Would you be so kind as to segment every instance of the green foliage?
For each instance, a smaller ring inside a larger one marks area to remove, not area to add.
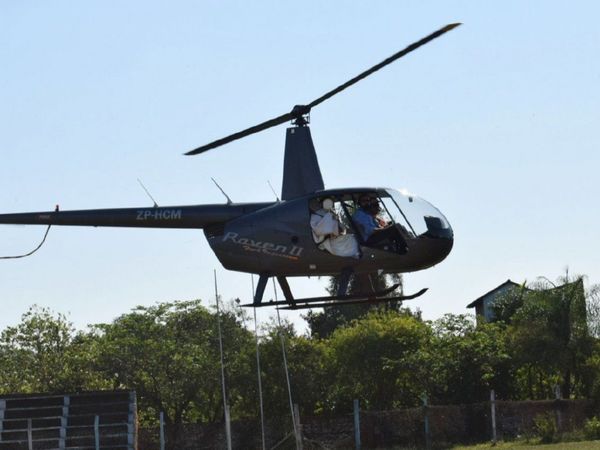
[[[260,352],[262,381],[265,413],[267,417],[276,419],[277,423],[286,427],[291,426],[291,421],[286,377],[284,369],[282,353],[282,337],[284,341],[292,391],[293,402],[298,404],[301,412],[311,415],[316,413],[323,412],[323,399],[326,395],[327,379],[324,373],[324,357],[325,347],[321,342],[297,335],[293,325],[288,322],[283,321],[281,329],[274,321],[266,326],[266,334],[261,341]],[[256,385],[256,376],[250,375],[250,382]],[[254,402],[255,408],[258,404],[257,397]],[[253,416],[258,418],[258,412]]]
[[[431,346],[431,371],[436,374],[435,380],[430,389],[433,401],[449,403],[464,403],[488,400],[490,389],[495,389],[498,396],[505,399],[511,393],[513,376],[510,361],[510,354],[504,326],[498,323],[475,325],[472,318],[462,315],[447,315],[433,323],[433,340]]]
[[[367,408],[380,410],[412,405],[416,403],[425,385],[426,379],[415,377],[415,371],[421,368],[419,350],[425,346],[430,337],[430,331],[425,323],[409,315],[395,312],[372,312],[360,320],[353,322],[350,326],[337,329],[328,342],[327,365],[329,369],[330,387],[328,398],[328,409],[335,411],[348,411],[354,398],[359,398]]]
[[[594,417],[587,420],[584,425],[584,434],[586,438],[592,440],[596,440],[600,439],[600,419],[598,416],[594,416]]]
[[[123,315],[110,324],[96,325],[93,330],[98,342],[96,366],[115,387],[131,388],[136,390],[141,405],[152,417],[156,417],[159,411],[164,411],[166,420],[175,434],[179,425],[185,420],[216,421],[222,414],[222,401],[220,385],[220,359],[216,317],[197,301],[163,303],[149,307],[137,307],[133,312]],[[252,341],[250,333],[242,327],[237,316],[232,311],[220,314],[224,345],[224,359],[229,378],[242,379],[241,374],[248,373],[249,358]],[[241,392],[233,389],[229,394],[234,410]]]
[[[584,368],[592,352],[593,340],[588,331],[586,312],[586,298],[581,277],[571,280],[567,277],[561,280],[566,283],[558,287],[545,283],[540,283],[533,289],[524,294],[523,303],[512,316],[508,331],[514,362],[517,368],[521,396],[532,398],[546,398],[552,395],[554,384],[560,384],[563,396],[569,399],[573,394],[589,395],[590,389],[589,381],[584,376]]]
[[[596,403],[600,403],[600,340],[596,339],[592,345],[591,353],[581,368],[581,376],[582,382],[586,387],[586,396],[595,400]]]
[[[371,304],[338,306],[333,305],[319,312],[310,311],[302,317],[307,321],[310,330],[311,336],[319,338],[329,338],[336,329],[340,327],[347,326],[354,320],[358,319],[373,310],[399,310],[401,305],[399,302],[390,302],[392,303],[375,305]],[[399,274],[384,274],[373,273],[369,274],[363,274],[353,275],[348,287],[348,294],[365,294],[384,290],[394,284],[400,284],[399,291],[402,291],[402,276]],[[327,289],[330,295],[336,295],[338,289],[340,276],[330,277],[329,284]]]
[[[41,308],[34,305],[22,316],[21,321],[17,326],[5,328],[0,335],[0,391],[5,392],[49,392],[74,391],[84,385],[89,389],[95,389],[107,386],[105,382],[89,369],[92,358],[90,342],[84,334],[76,334],[72,325],[63,314],[56,314],[46,308]]]
[[[587,324],[589,330],[589,334],[596,338],[600,338],[600,285],[592,285],[588,290],[586,294],[586,302]]]
[[[559,441],[559,435],[558,428],[556,423],[556,419],[553,413],[547,412],[548,413],[538,414],[534,419],[534,424],[535,430],[540,439],[540,443],[547,444]]]
[[[265,414],[283,434],[291,428],[287,385],[282,356],[282,338],[285,345],[293,399],[303,415],[351,412],[353,399],[359,399],[364,410],[381,410],[419,406],[421,394],[426,393],[431,404],[469,403],[488,400],[490,388],[495,390],[498,399],[553,398],[553,385],[561,384],[565,396],[600,399],[600,339],[590,334],[594,321],[589,319],[590,303],[580,280],[559,289],[533,289],[522,296],[522,302],[505,306],[506,318],[492,323],[476,323],[471,316],[449,314],[431,323],[401,308],[378,308],[343,312],[341,307],[320,315],[325,332],[312,331],[310,336],[299,335],[291,323],[284,321],[281,326],[273,320],[264,326],[260,344],[261,372]],[[197,301],[161,303],[135,309],[106,324],[98,324],[85,331],[76,331],[64,315],[33,306],[17,324],[0,332],[0,392],[55,392],[110,388],[136,389],[142,424],[151,424],[164,411],[171,444],[184,422],[219,422],[223,416],[217,314]],[[230,305],[219,316],[222,329],[227,396],[233,418],[259,417],[255,341],[240,310]],[[552,440],[558,436],[553,416],[536,418],[537,431],[543,439]],[[590,434],[598,425],[598,418],[589,422]]]
[[[523,305],[524,301],[524,297],[527,291],[527,289],[524,284],[521,288],[509,290],[495,299],[491,307],[495,321],[507,323],[511,323],[512,318],[515,314]]]

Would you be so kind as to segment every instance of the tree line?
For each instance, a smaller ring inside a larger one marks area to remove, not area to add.
[[[273,319],[262,326],[260,337],[260,357],[265,416],[271,420],[289,420],[289,401],[282,360],[281,335],[285,341],[293,399],[304,415],[350,413],[354,399],[360,399],[362,409],[384,410],[418,406],[425,392],[431,404],[453,404],[486,401],[492,388],[499,399],[553,399],[555,386],[560,385],[564,398],[600,398],[600,304],[597,286],[584,291],[582,278],[560,280],[560,287],[539,284],[516,291],[495,302],[495,320],[489,323],[466,315],[448,314],[432,322],[405,308],[378,306],[349,312],[349,318],[339,311],[308,314],[309,334],[299,333],[290,322],[279,324]],[[1,393],[66,392],[107,389],[136,389],[141,424],[154,424],[160,411],[164,412],[168,432],[176,436],[185,422],[222,422],[223,413],[220,365],[216,312],[198,300],[159,303],[151,306],[140,306],[108,323],[91,325],[85,330],[76,330],[65,315],[33,305],[18,324],[0,332],[0,389]],[[232,300],[220,314],[228,401],[233,419],[259,416],[259,408],[255,335],[248,316]]]

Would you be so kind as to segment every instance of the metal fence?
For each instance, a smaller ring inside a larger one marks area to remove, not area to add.
[[[586,419],[600,414],[600,407],[589,400],[501,401],[491,399],[487,402],[457,405],[426,405],[419,407],[387,411],[360,411],[355,402],[355,414],[335,416],[302,416],[300,420],[304,449],[335,449],[404,447],[409,448],[446,448],[456,444],[467,444],[511,439],[535,434],[534,419],[539,416],[553,417],[560,432],[567,432],[582,428]],[[223,424],[186,424],[174,442],[167,442],[166,449],[191,450],[226,448],[225,434]],[[231,422],[233,448],[248,449],[262,449],[260,421],[250,419]],[[280,425],[266,424],[266,448],[296,449],[296,443]],[[139,429],[139,450],[160,450],[160,431],[158,427]]]

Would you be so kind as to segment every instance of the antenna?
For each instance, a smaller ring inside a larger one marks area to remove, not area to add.
[[[152,196],[150,193],[139,178],[137,180],[140,185],[145,192],[152,201],[153,203],[153,207],[157,209],[158,205],[156,201]]]
[[[277,202],[280,202],[280,198],[278,196],[276,192],[271,184],[271,183],[268,179],[267,182],[269,186],[276,198]]]
[[[211,179],[213,182],[221,192],[226,198],[227,199],[227,203],[229,206],[232,202],[228,195],[225,192],[221,187],[215,180],[215,179],[211,177]]]

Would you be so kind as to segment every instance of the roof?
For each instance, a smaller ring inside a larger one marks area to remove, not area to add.
[[[508,279],[508,280],[495,288],[484,294],[478,298],[467,305],[467,308],[471,308],[475,307],[478,303],[483,301],[486,297],[499,291],[509,286],[518,287],[522,286],[518,284]]]

